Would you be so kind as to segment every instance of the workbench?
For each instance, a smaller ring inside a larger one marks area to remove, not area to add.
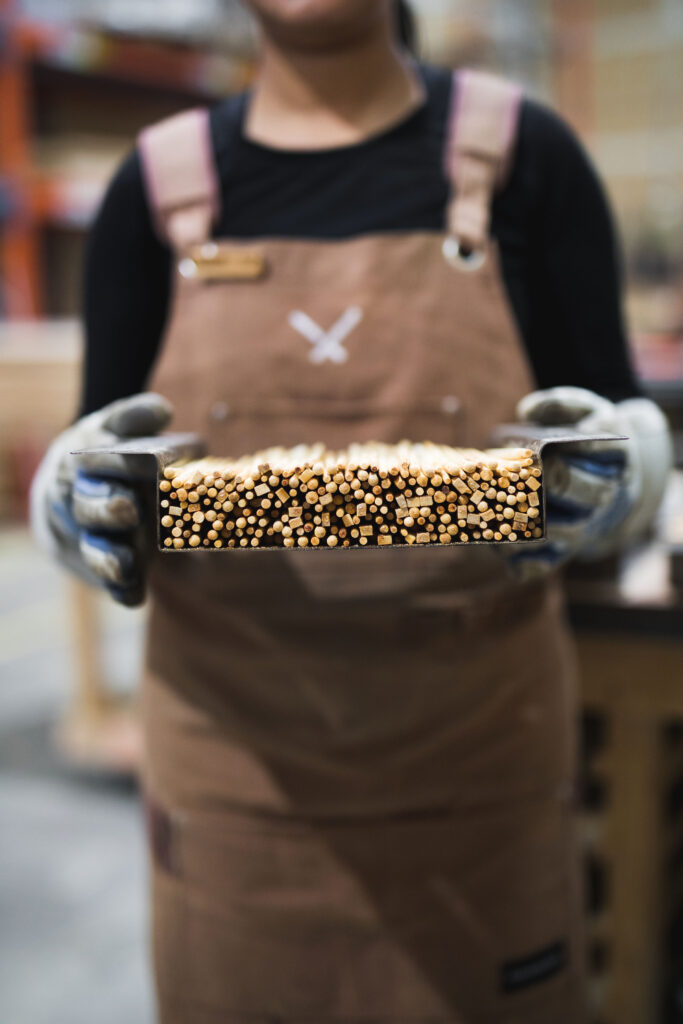
[[[614,575],[598,578],[588,568],[571,571],[566,581],[569,612],[577,639],[584,720],[583,780],[584,833],[589,878],[588,947],[593,1018],[601,1024],[659,1024],[680,1019],[670,1009],[683,995],[683,942],[674,942],[683,925],[683,760],[683,588],[673,581],[669,546],[653,541],[629,553]]]

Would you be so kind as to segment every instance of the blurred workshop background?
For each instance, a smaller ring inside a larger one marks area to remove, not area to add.
[[[142,126],[174,110],[210,101],[247,86],[255,59],[252,27],[237,3],[213,0],[0,0],[0,1021],[10,1024],[152,1024],[153,1009],[146,957],[143,842],[133,769],[138,755],[133,698],[141,659],[142,613],[121,610],[69,582],[34,552],[25,526],[28,480],[50,437],[66,425],[76,411],[81,343],[78,314],[84,239],[108,178]],[[676,473],[655,535],[623,561],[572,573],[567,583],[583,673],[583,799],[589,924],[587,944],[594,1021],[603,1024],[683,1023],[683,477]],[[470,64],[498,69],[557,107],[584,139],[605,180],[623,238],[628,312],[637,364],[648,393],[663,405],[677,431],[678,464],[683,466],[683,3],[679,0],[415,0],[423,55],[446,65]]]

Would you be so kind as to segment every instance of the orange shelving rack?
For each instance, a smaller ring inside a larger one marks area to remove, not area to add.
[[[111,33],[95,25],[43,23],[23,17],[16,0],[0,0],[0,245],[0,311],[7,318],[32,318],[52,312],[46,294],[44,238],[50,227],[81,233],[88,225],[99,202],[107,175],[43,165],[39,156],[41,104],[48,105],[67,81],[73,94],[75,79],[83,97],[97,83],[102,125],[107,126],[108,114],[106,95],[138,95],[143,102],[130,104],[130,123],[126,126],[124,142],[130,143],[152,110],[154,116],[243,89],[251,77],[252,57],[230,55],[192,45]],[[54,75],[47,97],[45,87],[37,94],[36,75]]]

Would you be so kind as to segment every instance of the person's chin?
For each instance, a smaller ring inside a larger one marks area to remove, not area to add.
[[[305,46],[334,46],[362,34],[375,24],[386,6],[386,0],[249,0],[248,5],[269,31],[293,44]]]

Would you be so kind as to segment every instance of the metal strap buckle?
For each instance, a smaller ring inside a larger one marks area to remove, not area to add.
[[[460,270],[470,272],[478,270],[484,263],[486,259],[486,249],[467,249],[463,247],[457,238],[453,236],[448,236],[444,241],[442,248],[443,255],[446,261],[452,266]]]

